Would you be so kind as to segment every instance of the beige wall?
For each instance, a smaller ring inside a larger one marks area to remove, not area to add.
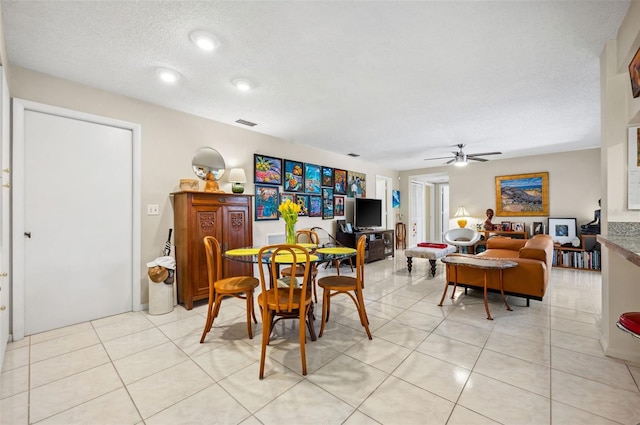
[[[14,97],[140,124],[142,137],[141,222],[141,270],[144,277],[140,283],[142,303],[146,303],[148,298],[145,263],[161,255],[168,229],[173,227],[173,213],[169,194],[178,190],[180,178],[195,178],[191,168],[192,157],[196,149],[205,146],[213,147],[220,152],[225,159],[228,168],[244,167],[248,180],[252,181],[253,165],[253,154],[258,153],[366,173],[367,177],[367,196],[375,197],[375,175],[390,177],[394,183],[393,189],[397,189],[397,172],[350,157],[291,143],[239,127],[157,106],[20,68],[14,67],[10,76],[10,94]],[[266,234],[284,233],[283,221],[254,222],[254,242],[258,244],[266,243]],[[320,218],[300,218],[298,228],[320,226],[334,234],[334,221],[324,220]],[[159,204],[161,214],[157,216],[146,216],[146,204]],[[230,193],[230,183],[223,177],[220,188]],[[253,183],[248,183],[245,193],[253,193]],[[390,228],[395,226],[395,214],[390,215]]]
[[[616,39],[608,42],[601,56],[601,88],[602,110],[601,131],[603,206],[603,233],[607,234],[611,224],[615,223],[621,228],[637,229],[636,223],[640,223],[640,211],[627,209],[628,136],[627,127],[640,125],[640,98],[632,98],[628,69],[629,62],[640,46],[640,2],[636,0],[631,3]],[[605,354],[615,357],[640,362],[640,340],[633,338],[617,329],[615,324],[621,313],[640,309],[640,290],[639,269],[621,256],[605,248],[602,257],[602,298],[601,341]]]
[[[403,192],[407,190],[410,176],[446,172],[449,176],[450,213],[454,214],[458,206],[463,205],[477,220],[469,222],[468,227],[485,220],[485,212],[487,208],[496,208],[495,176],[545,172],[549,172],[549,216],[561,218],[576,217],[578,226],[592,221],[601,195],[600,176],[600,148],[578,151],[500,160],[494,160],[484,163],[472,163],[465,167],[448,166],[406,171],[400,172],[400,187]],[[542,221],[546,223],[546,217],[527,217],[495,216],[493,222],[507,221],[522,222],[529,224],[535,221]],[[407,205],[402,205],[402,216],[407,216]]]

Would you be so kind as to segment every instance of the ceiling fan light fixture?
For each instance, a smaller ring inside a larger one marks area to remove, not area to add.
[[[190,35],[190,39],[196,46],[205,51],[212,51],[216,49],[221,43],[219,39],[216,36],[209,32],[200,30],[196,30],[198,31],[193,31]]]
[[[461,167],[465,166],[468,164],[467,157],[466,155],[456,155],[454,165]]]
[[[181,74],[174,70],[167,68],[160,67],[155,70],[160,80],[168,84],[175,84],[181,78]]]
[[[247,91],[251,90],[254,86],[254,85],[250,80],[242,78],[237,78],[232,81],[232,83],[238,90],[243,91]]]

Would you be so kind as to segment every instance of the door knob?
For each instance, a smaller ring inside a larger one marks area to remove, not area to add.
[[[24,232],[25,237],[30,238],[31,238],[31,232]]]
[[[5,311],[6,310],[6,306],[2,305],[4,306],[0,306],[0,311]]]
[[[8,273],[6,272],[2,273],[1,272],[0,277],[7,277],[8,275]]]

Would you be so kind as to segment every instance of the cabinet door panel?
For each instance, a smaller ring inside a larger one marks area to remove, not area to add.
[[[213,236],[220,242],[222,239],[223,219],[222,208],[217,206],[194,206],[193,211],[195,215],[196,231],[196,237],[191,241],[194,245],[192,249],[197,254],[192,257],[196,261],[189,266],[192,267],[194,281],[194,296],[199,296],[201,295],[208,296],[208,282],[206,252],[203,240],[205,236]]]
[[[224,209],[224,215],[225,223],[223,227],[224,241],[223,251],[231,249],[246,247],[252,245],[251,228],[251,217],[249,213],[249,208],[244,206],[226,206]],[[225,260],[224,263],[223,275],[226,277],[244,275],[252,275],[253,268],[251,264],[243,263],[236,261]]]

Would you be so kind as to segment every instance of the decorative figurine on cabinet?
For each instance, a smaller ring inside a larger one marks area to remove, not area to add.
[[[219,187],[214,175],[211,171],[206,174],[206,179],[204,191],[206,192],[215,193],[224,193]]]
[[[487,230],[494,230],[494,227],[491,221],[494,215],[494,210],[492,209],[487,209],[486,212],[487,218],[484,223],[484,229]]]

